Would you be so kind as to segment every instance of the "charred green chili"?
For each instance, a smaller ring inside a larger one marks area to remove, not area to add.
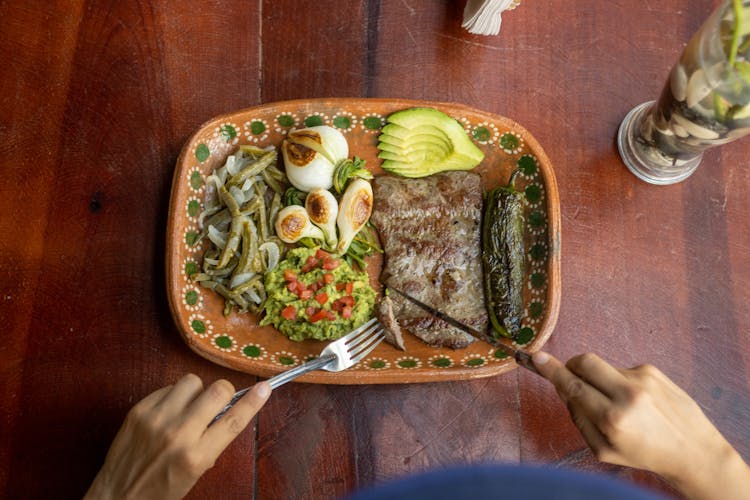
[[[523,300],[523,289],[525,269],[524,254],[524,194],[513,188],[514,172],[508,185],[494,189],[488,195],[484,216],[482,237],[483,241],[483,259],[486,302],[493,334],[515,339],[519,333],[524,311]]]

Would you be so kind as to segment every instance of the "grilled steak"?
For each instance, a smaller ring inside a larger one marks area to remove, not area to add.
[[[406,350],[405,347],[401,330],[399,325],[395,317],[393,309],[393,302],[389,296],[385,296],[377,305],[376,314],[380,322],[384,326],[385,341],[402,350]]]
[[[380,281],[394,286],[457,319],[482,331],[487,330],[488,320],[483,293],[480,233],[483,196],[481,178],[477,174],[461,171],[442,173],[419,179],[410,179],[388,176],[379,176],[373,181],[374,209],[371,219],[378,229],[386,257]],[[401,328],[413,334],[430,345],[462,348],[474,341],[473,337],[434,317],[396,294],[391,294],[393,314]]]

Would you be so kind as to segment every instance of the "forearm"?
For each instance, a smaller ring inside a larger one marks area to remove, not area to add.
[[[594,354],[589,353],[571,358],[566,365],[547,353],[539,352],[534,354],[534,362],[540,373],[554,384],[561,398],[566,404],[584,438],[600,459],[607,462],[651,471],[663,477],[690,500],[745,500],[750,492],[750,469],[743,459],[708,419],[695,401],[658,369],[650,365],[643,365],[628,369],[617,369]]]
[[[703,466],[689,467],[673,474],[665,474],[664,477],[689,500],[745,500],[750,490],[750,468],[735,449],[722,439],[723,445],[713,453],[706,450],[706,458],[703,462]]]
[[[103,485],[101,478],[101,472],[94,480],[82,500],[106,500],[112,498],[112,496]]]

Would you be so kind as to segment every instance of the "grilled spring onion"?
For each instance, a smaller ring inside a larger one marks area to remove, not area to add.
[[[358,232],[362,229],[369,219],[372,212],[374,201],[373,193],[371,185],[367,180],[360,178],[355,178],[347,187],[339,203],[339,208],[336,223],[338,230],[338,244],[336,248],[336,253],[342,255],[346,253],[351,243]]]
[[[285,192],[283,197],[284,205],[285,206],[297,205],[304,206],[307,195],[308,194],[293,187],[289,187]]]
[[[325,243],[328,248],[335,248],[338,242],[337,227],[337,215],[339,210],[338,202],[332,193],[325,189],[317,188],[310,191],[305,200],[305,209],[310,219],[323,233],[325,237]]]
[[[352,235],[346,235],[349,241],[343,257],[352,267],[357,266],[362,272],[366,271],[366,264],[364,259],[368,256],[383,252],[379,245],[376,228],[369,222],[369,217],[367,223]],[[373,178],[372,174],[365,168],[365,161],[357,157],[347,159],[338,163],[334,171],[333,185],[339,196],[347,188],[350,181],[354,182],[358,179],[369,180]],[[299,190],[294,187],[289,187],[285,192],[283,198],[285,206],[308,206],[308,193]],[[300,245],[310,248],[321,245],[319,238],[309,237],[302,237],[296,242]],[[333,238],[329,237],[325,245],[326,249],[333,252],[337,251],[336,245],[331,245]],[[336,240],[342,237],[341,231],[337,231]],[[336,207],[336,211],[342,209],[340,205]],[[334,232],[329,229],[329,235]],[[309,193],[314,194],[315,190]]]
[[[515,339],[519,333],[524,311],[523,300],[524,264],[524,195],[512,188],[513,175],[508,186],[496,188],[489,193],[483,221],[483,258],[486,302],[493,334]]]
[[[378,242],[377,232],[374,226],[368,221],[362,229],[357,233],[344,256],[349,265],[354,268],[355,264],[362,272],[366,271],[366,264],[363,258],[376,253],[384,253]]]
[[[262,276],[277,265],[282,257],[284,246],[270,225],[283,206],[282,198],[287,182],[285,174],[277,168],[277,156],[275,150],[266,150],[250,146],[241,146],[238,152],[228,157],[224,165],[207,177],[207,208],[198,216],[202,231],[199,238],[209,238],[211,245],[204,255],[201,272],[192,275],[192,279],[204,287],[213,290],[225,299],[224,315],[229,315],[235,307],[242,312],[261,313],[266,297]]]
[[[282,209],[277,216],[274,227],[279,238],[286,243],[294,243],[303,238],[311,238],[323,241],[325,240],[325,236],[322,230],[311,221],[307,211],[304,207],[296,205],[292,205]]]
[[[342,194],[346,187],[348,181],[353,178],[361,178],[367,180],[373,179],[373,176],[371,172],[365,168],[365,161],[355,156],[353,159],[347,159],[338,163],[333,172],[333,187],[338,194]]]
[[[358,268],[362,273],[367,271],[366,257],[379,253],[384,253],[379,244],[376,228],[368,221],[366,225],[357,233],[343,257],[353,269]],[[309,248],[314,248],[319,245],[319,242],[312,238],[302,238],[297,242],[302,246]]]
[[[342,132],[333,127],[323,125],[290,131],[281,146],[281,150],[288,179],[293,186],[302,191],[308,192],[315,188],[329,189],[332,185],[332,176],[336,164],[348,157],[348,144]]]

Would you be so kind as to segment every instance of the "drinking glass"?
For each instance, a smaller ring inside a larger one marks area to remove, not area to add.
[[[750,0],[725,0],[715,10],[691,39],[673,68],[658,100],[640,104],[631,110],[620,125],[617,140],[621,158],[632,173],[644,181],[654,184],[670,184],[682,181],[691,175],[699,165],[704,151],[709,148],[730,142],[750,133]]]

